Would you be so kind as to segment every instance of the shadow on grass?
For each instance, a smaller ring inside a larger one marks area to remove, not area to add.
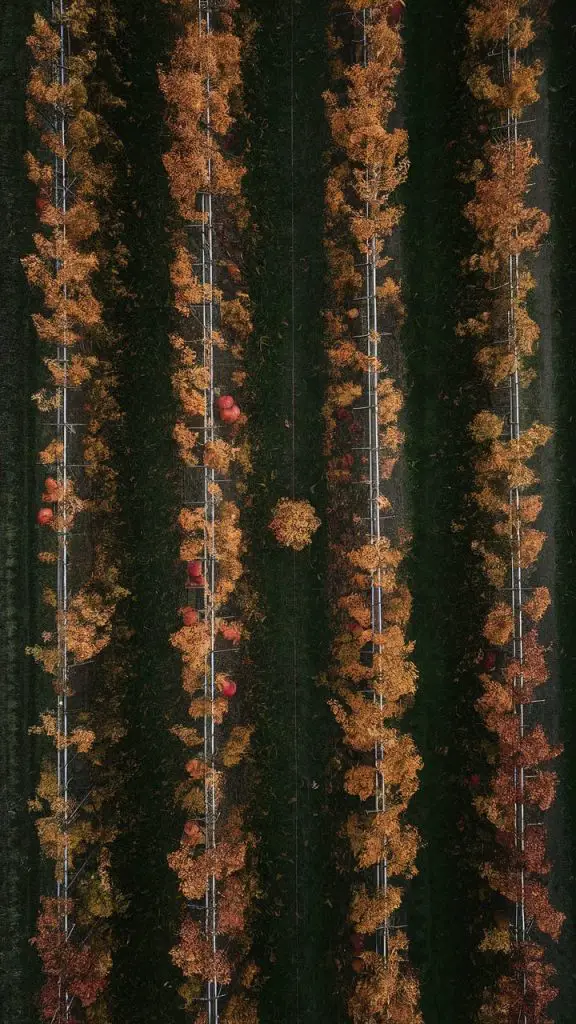
[[[0,774],[2,782],[2,810],[0,814],[0,998],[3,1019],[18,1024],[30,1024],[37,1019],[36,999],[40,983],[39,963],[29,941],[35,930],[38,896],[53,877],[47,863],[40,861],[34,826],[26,805],[34,792],[38,771],[38,744],[27,734],[40,712],[53,704],[53,692],[48,680],[25,653],[25,647],[36,642],[36,546],[35,507],[39,494],[36,481],[36,424],[31,395],[36,388],[38,345],[31,321],[32,298],[19,260],[33,250],[32,232],[36,229],[33,188],[27,180],[23,154],[37,143],[26,122],[25,105],[29,55],[26,45],[35,6],[30,0],[7,0],[0,17],[0,149],[2,156],[0,171],[0,307],[3,315],[0,342]]]
[[[560,782],[558,798],[561,805],[562,832],[566,846],[562,851],[570,903],[563,907],[569,918],[566,934],[574,935],[576,916],[576,891],[574,885],[576,858],[576,633],[576,534],[574,522],[576,503],[576,443],[575,414],[576,350],[574,344],[574,325],[576,318],[576,193],[574,187],[576,167],[576,18],[573,5],[567,0],[557,0],[552,9],[550,40],[549,104],[551,133],[550,149],[552,193],[552,250],[554,369],[556,408],[555,438],[557,495],[556,542],[556,614],[558,630],[559,688],[562,701],[560,712],[560,738],[564,745],[564,754],[558,763]],[[555,1006],[557,1024],[569,1024],[573,1019],[576,994],[574,971],[574,949],[561,939],[558,949],[553,952],[559,971],[560,996]]]
[[[326,502],[321,415],[324,382],[321,316],[324,272],[323,225],[324,154],[327,142],[321,94],[326,82],[326,3],[294,3],[294,61],[291,69],[290,5],[251,0],[246,10],[260,25],[244,68],[249,149],[246,191],[253,221],[248,257],[248,286],[254,306],[255,329],[249,352],[254,473],[250,485],[252,506],[243,514],[251,545],[250,569],[265,619],[254,627],[250,653],[253,665],[248,695],[256,728],[254,743],[256,779],[251,821],[259,837],[259,871],[262,893],[255,922],[256,952],[264,977],[259,1019],[276,1023],[344,1021],[335,958],[347,904],[347,885],[342,886],[336,870],[341,801],[331,767],[339,736],[316,677],[327,666],[328,640],[325,587],[326,537],[322,528],[309,549],[295,555],[278,547],[267,527],[275,500],[292,494],[311,500],[322,518]],[[294,77],[294,165],[291,154],[291,73]],[[292,409],[293,365],[295,384],[295,418]],[[292,239],[292,184],[294,188],[294,234]],[[294,292],[292,286],[292,243],[294,262]]]
[[[122,146],[112,204],[115,212],[108,226],[114,243],[120,237],[129,255],[120,276],[126,297],[110,297],[106,306],[109,325],[119,341],[112,357],[118,380],[118,398],[124,417],[115,437],[116,466],[119,472],[120,534],[124,564],[124,582],[131,593],[123,612],[130,635],[117,654],[128,671],[120,709],[127,732],[115,754],[122,783],[116,808],[118,835],[112,850],[113,879],[128,902],[127,912],[114,922],[115,953],[110,988],[113,1018],[126,1022],[183,1022],[185,1017],[177,990],[183,979],[168,955],[177,935],[181,910],[176,878],[168,867],[166,855],[178,846],[183,819],[174,804],[174,788],[182,776],[183,751],[168,727],[185,718],[177,653],[169,646],[169,635],[177,626],[177,612],[180,596],[175,569],[178,557],[178,537],[174,526],[178,503],[175,473],[177,461],[171,436],[175,409],[170,379],[171,355],[169,340],[171,316],[169,228],[173,212],[161,156],[169,147],[157,74],[158,65],[168,60],[172,41],[169,11],[152,0],[124,0],[118,8],[122,23],[111,53],[101,58],[127,106],[112,112],[109,121]]]
[[[413,543],[408,572],[414,600],[412,631],[420,680],[410,725],[424,761],[421,785],[410,812],[424,842],[418,861],[419,874],[409,890],[408,909],[412,955],[421,975],[422,1007],[427,1024],[469,1023],[475,1016],[487,970],[477,949],[491,900],[477,872],[489,852],[490,836],[474,813],[468,775],[484,771],[484,733],[473,704],[480,692],[473,661],[482,645],[481,630],[485,607],[485,581],[470,546],[479,529],[476,510],[468,495],[473,491],[472,446],[467,429],[475,412],[489,406],[489,398],[480,385],[470,340],[456,338],[455,329],[475,297],[461,269],[461,260],[471,253],[472,240],[462,213],[468,194],[457,178],[480,149],[460,65],[464,51],[465,0],[446,0],[434,5],[417,0],[406,11],[405,119],[409,135],[411,168],[403,199],[406,205],[403,240],[408,315],[405,333],[406,359],[410,392],[406,412],[407,437],[406,452],[411,488]]]

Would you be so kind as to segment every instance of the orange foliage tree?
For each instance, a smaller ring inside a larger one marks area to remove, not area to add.
[[[172,730],[196,756],[189,758],[175,797],[187,816],[179,846],[168,858],[183,897],[183,919],[179,938],[170,955],[185,977],[180,992],[187,1009],[203,1021],[202,1001],[210,996],[212,980],[223,986],[234,980],[234,996],[220,1004],[221,1019],[256,1024],[256,1009],[247,972],[242,968],[250,945],[248,919],[256,882],[247,855],[253,844],[246,830],[242,809],[231,805],[226,778],[246,757],[253,729],[249,726],[226,723],[237,684],[226,673],[214,670],[213,663],[223,650],[233,651],[247,634],[239,615],[238,583],[243,574],[244,543],[235,494],[245,492],[244,476],[251,465],[248,444],[241,432],[247,420],[238,406],[232,426],[223,425],[224,435],[219,437],[217,393],[233,388],[236,399],[245,375],[240,368],[252,326],[249,299],[243,288],[237,237],[246,217],[240,187],[245,170],[228,145],[240,83],[240,39],[233,26],[234,0],[220,3],[208,22],[205,14],[187,0],[169,0],[177,36],[169,65],[159,71],[171,144],[163,159],[177,215],[170,272],[174,301],[172,386],[179,408],[172,434],[191,489],[202,480],[199,501],[183,507],[178,516],[181,561],[187,565],[188,602],[181,610],[183,624],[169,639],[182,658],[182,683],[193,727],[174,726]],[[193,228],[225,236],[226,259],[215,261],[211,283],[203,282]],[[188,906],[207,897],[214,903],[215,924]],[[236,371],[220,370],[219,354],[238,365]],[[208,195],[215,206],[210,226],[203,211]],[[207,312],[216,310],[218,319],[211,317],[207,328]]]
[[[548,679],[545,657],[534,629],[526,631],[526,622],[539,622],[549,606],[550,596],[545,586],[529,591],[522,573],[536,562],[547,535],[532,526],[542,507],[541,497],[532,490],[538,482],[532,459],[552,434],[548,427],[535,423],[524,429],[512,421],[505,440],[503,419],[488,410],[477,415],[470,429],[477,446],[475,498],[483,511],[492,517],[492,536],[476,544],[495,597],[484,624],[484,636],[490,645],[502,648],[502,658],[491,672],[481,674],[483,693],[477,705],[497,743],[496,767],[488,792],[476,798],[477,809],[495,826],[500,850],[497,864],[485,864],[484,874],[491,887],[519,908],[518,919],[557,939],[564,917],[551,906],[542,879],[548,870],[544,828],[525,826],[531,806],[543,809],[553,801],[556,779],[546,764],[560,752],[547,739],[540,724],[532,725],[528,716],[535,689]],[[531,140],[520,137],[515,125],[527,106],[537,101],[541,62],[526,62],[526,50],[535,37],[537,27],[529,15],[527,0],[502,4],[494,0],[473,0],[469,9],[468,82],[473,95],[494,124],[512,126],[487,145],[469,177],[475,192],[464,213],[476,232],[477,246],[469,266],[486,281],[485,303],[478,314],[460,325],[458,335],[476,340],[478,362],[491,386],[507,382],[520,404],[520,387],[527,387],[535,375],[525,362],[535,352],[540,332],[526,305],[536,282],[524,262],[538,251],[550,221],[545,213],[527,201],[537,160]],[[480,1021],[523,1019],[544,1024],[547,1006],[555,994],[549,983],[554,970],[543,963],[543,950],[535,942],[527,943],[528,928],[514,930],[500,922],[483,937],[482,949],[503,954],[505,967],[495,986],[485,994]]]
[[[308,501],[283,498],[278,501],[273,510],[273,517],[269,525],[277,540],[282,546],[289,547],[296,551],[302,550],[311,543],[313,534],[321,525],[312,505]]]
[[[403,128],[390,126],[390,117],[396,105],[396,81],[402,62],[401,32],[388,0],[375,0],[370,5],[350,0],[343,5],[353,19],[362,11],[366,34],[359,62],[346,64],[342,11],[332,27],[333,86],[324,98],[333,141],[333,157],[326,188],[326,249],[330,273],[331,309],[324,316],[329,378],[323,411],[329,487],[330,589],[334,607],[330,705],[354,760],[344,779],[345,790],[360,801],[360,812],[351,813],[344,829],[363,880],[353,890],[349,920],[355,932],[378,937],[373,946],[387,953],[365,952],[353,961],[359,976],[349,999],[351,1020],[420,1022],[418,984],[407,962],[405,937],[389,926],[402,901],[403,883],[414,875],[419,836],[404,820],[404,812],[417,787],[421,761],[410,737],[398,727],[415,690],[417,675],[405,633],[412,599],[401,574],[405,551],[385,488],[401,451],[403,435],[398,422],[403,403],[402,393],[384,366],[386,338],[396,335],[404,314],[401,290],[385,247],[401,220],[402,207],[394,198],[407,173],[407,134]],[[379,534],[370,533],[364,505],[350,483],[369,484],[370,522],[379,521]],[[391,883],[381,887],[375,868],[386,861]],[[378,440],[378,463],[368,450]]]
[[[89,105],[89,83],[94,61],[92,33],[94,6],[81,0],[53,6],[51,20],[36,13],[28,43],[32,58],[28,87],[27,117],[40,133],[40,150],[26,155],[28,176],[37,189],[36,210],[39,222],[32,253],[23,259],[25,273],[39,300],[33,321],[44,351],[44,385],[33,397],[39,412],[55,420],[54,410],[64,410],[66,397],[83,405],[85,425],[71,433],[59,414],[58,435],[39,453],[39,462],[49,470],[41,500],[53,508],[52,536],[38,560],[62,571],[64,560],[77,581],[74,546],[65,547],[79,517],[89,517],[94,540],[84,579],[69,590],[66,610],[55,591],[45,590],[46,603],[54,609],[54,629],[44,629],[41,643],[28,650],[52,677],[58,697],[74,695],[76,666],[95,659],[110,643],[117,604],[128,594],[121,582],[115,527],[117,484],[110,445],[110,427],[120,418],[100,302],[95,293],[95,276],[99,269],[100,219],[95,199],[105,197],[110,187],[110,170],[102,156],[107,131],[101,114],[111,97],[105,97],[97,114]],[[61,714],[43,713],[33,732],[49,737],[55,752],[44,759],[34,799],[31,803],[42,853],[53,862],[56,882],[63,882],[65,859],[70,872],[79,862],[83,872],[73,900],[42,898],[35,943],[42,959],[45,977],[40,1008],[44,1019],[59,1019],[65,992],[73,1009],[88,1006],[99,1019],[106,1014],[105,987],[110,965],[111,937],[107,919],[122,906],[110,880],[109,846],[115,834],[101,810],[114,796],[114,779],[103,767],[111,746],[122,734],[115,703],[105,699],[119,679],[120,668],[110,662],[88,706],[68,730]],[[90,780],[90,793],[79,796],[71,785],[65,794],[62,783],[62,752],[68,750]],[[77,493],[89,482],[89,499]],[[113,19],[105,31],[114,32]]]

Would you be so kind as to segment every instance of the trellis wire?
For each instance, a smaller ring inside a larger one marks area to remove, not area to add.
[[[210,647],[205,663],[204,682],[205,838],[206,850],[216,850],[216,742],[214,709],[216,696],[215,636],[216,630],[214,596],[215,592],[216,556],[215,521],[216,517],[215,470],[204,465],[204,507],[205,511],[204,550],[205,575],[204,594],[205,618],[209,624]],[[214,440],[214,358],[213,337],[215,314],[214,273],[214,240],[211,149],[212,141],[211,114],[211,79],[207,71],[205,83],[205,127],[208,153],[206,190],[201,193],[201,255],[203,364],[209,375],[208,389],[205,393],[204,428],[204,443]],[[207,877],[205,896],[205,933],[212,950],[214,971],[207,983],[206,994],[206,1011],[209,1024],[219,1024],[221,990],[216,973],[217,933],[217,887],[215,874],[213,870]],[[198,0],[198,28],[200,40],[208,40],[212,33],[212,6],[210,0]]]
[[[520,667],[513,680],[514,709],[518,719],[519,739],[523,740],[525,732],[524,671],[524,638],[523,605],[526,588],[521,562],[522,540],[522,526],[520,514],[520,487],[512,486],[509,490],[510,522],[510,584],[512,615],[512,655]],[[526,878],[523,863],[526,841],[526,819],[525,796],[526,769],[521,765],[513,768],[513,780],[515,797],[514,814],[514,835],[515,849],[520,855],[518,886],[514,901],[514,938],[517,945],[526,943],[533,922],[527,922],[526,905]],[[508,334],[506,341],[514,356],[514,367],[509,376],[509,435],[511,443],[519,447],[521,436],[521,392],[518,356],[516,308],[518,299],[520,271],[518,252],[508,255],[508,279],[505,284],[509,291]],[[535,119],[521,119],[508,107],[505,120],[496,128],[504,130],[508,148],[511,170],[514,171],[519,140],[519,126],[534,123]],[[517,48],[512,47],[509,28],[506,43],[498,53],[491,56],[501,56],[503,80],[510,83],[518,58]],[[527,973],[522,970],[522,981],[524,997],[527,993]],[[527,1024],[527,1012],[522,1009],[518,1024]],[[531,699],[530,704],[543,703],[543,701]],[[527,824],[540,825],[541,821]]]
[[[56,358],[61,374],[56,384],[57,405],[55,422],[49,423],[59,445],[54,464],[59,487],[56,576],[56,630],[57,640],[56,691],[56,779],[61,821],[62,860],[56,881],[56,915],[64,944],[68,944],[76,928],[70,901],[75,884],[84,872],[95,851],[90,852],[71,876],[69,828],[92,793],[89,788],[80,800],[75,800],[72,791],[75,773],[72,769],[79,752],[70,755],[68,744],[70,729],[70,717],[79,710],[69,705],[71,670],[68,633],[70,578],[72,570],[83,561],[82,547],[73,551],[72,536],[76,542],[88,535],[88,530],[72,530],[68,491],[74,479],[74,470],[82,471],[84,465],[70,441],[78,427],[85,427],[84,423],[77,421],[77,411],[72,408],[68,373],[69,363],[67,314],[65,310],[61,337],[56,349]],[[54,258],[54,271],[57,276],[64,266],[68,201],[76,179],[70,179],[67,158],[68,125],[64,104],[58,98],[53,105],[54,121],[51,127],[59,140],[62,153],[53,155],[53,180],[52,197],[54,206],[62,215],[62,257]],[[67,0],[50,0],[49,10],[51,23],[56,27],[60,45],[53,66],[53,82],[62,88],[67,84],[71,50],[69,29],[66,22]],[[58,1005],[51,1024],[67,1024],[78,999],[68,991],[66,978],[61,974],[58,978]],[[68,288],[63,282],[63,298],[66,307]],[[83,945],[88,941],[90,934],[83,939]]]
[[[521,559],[522,528],[520,518],[520,492],[517,486],[510,489],[511,575],[513,633],[513,655],[520,667],[519,673],[515,675],[513,684],[520,739],[524,738],[525,720],[523,697],[524,684],[523,667],[523,583]],[[518,295],[519,269],[519,253],[510,253],[508,262],[510,301],[508,315],[509,337],[514,356],[514,368],[509,378],[510,388],[510,439],[518,448],[520,440],[520,416],[521,412],[516,320],[516,306]],[[527,935],[526,922],[524,857],[525,845],[525,768],[521,765],[513,768],[515,799],[515,848],[520,853],[519,894],[516,898],[514,930],[516,943],[525,943]],[[512,170],[515,166],[516,150],[518,143],[518,118],[508,107],[506,122],[506,134]],[[517,61],[517,49],[511,47],[510,34],[508,30],[504,70],[505,77],[511,82],[513,69]],[[522,982],[525,995],[527,988],[527,976],[523,970]],[[526,1024],[526,1013],[522,1010],[522,1024]]]
[[[370,544],[378,544],[381,538],[380,502],[381,496],[378,372],[379,344],[377,288],[377,239],[373,235],[366,247],[364,270],[366,289],[364,298],[368,363],[366,372],[368,399],[369,494]],[[374,746],[375,790],[375,813],[386,812],[386,785],[384,764],[384,747],[382,741],[377,741]],[[371,578],[371,633],[381,635],[383,622],[382,599],[382,571],[380,567]],[[387,961],[390,925],[390,917],[387,912],[384,920],[376,932],[376,949]],[[387,906],[388,880],[388,861],[385,853],[376,866],[376,889],[384,895]],[[365,68],[369,60],[368,25],[372,15],[369,9],[362,9],[362,58]],[[379,707],[382,714],[384,707],[382,671],[379,667],[379,693],[373,692],[373,700]],[[365,205],[366,220],[370,221],[370,208],[368,199]],[[378,656],[381,651],[381,644],[373,644],[373,652]],[[370,168],[366,166],[366,181],[370,184]]]
[[[57,354],[62,370],[62,383],[58,385],[57,438],[61,445],[62,456],[58,458],[56,471],[62,499],[58,504],[58,513],[61,524],[58,534],[57,573],[57,637],[58,659],[57,730],[57,789],[63,812],[63,862],[62,881],[56,880],[57,905],[65,944],[71,935],[69,907],[69,854],[68,833],[69,795],[68,726],[68,704],[69,674],[67,629],[68,607],[68,563],[69,549],[68,506],[68,437],[70,426],[68,422],[68,354],[67,331],[65,319],[63,337],[57,348]],[[55,103],[56,130],[62,147],[61,156],[54,154],[54,182],[53,191],[54,203],[64,217],[67,211],[67,168],[66,151],[67,131],[66,116],[63,105]],[[63,88],[67,81],[67,63],[70,51],[69,34],[65,24],[65,0],[52,0],[52,19],[59,22],[60,48],[55,73],[56,82]],[[59,996],[59,1019],[69,1022],[72,1002],[61,975],[58,980]],[[56,258],[55,266],[56,274],[61,270],[62,262]],[[65,222],[62,229],[64,244],[66,237]],[[64,283],[64,299],[66,303],[67,287]]]

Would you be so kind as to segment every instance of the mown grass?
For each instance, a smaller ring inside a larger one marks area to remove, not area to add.
[[[310,499],[322,518],[327,500],[323,475],[321,411],[324,381],[321,318],[324,273],[323,220],[324,153],[327,143],[321,94],[326,82],[326,3],[295,3],[292,29],[289,5],[251,0],[246,9],[259,27],[244,67],[249,150],[246,193],[253,221],[247,260],[249,289],[254,308],[255,329],[248,356],[251,392],[250,427],[254,445],[254,471],[250,484],[252,502],[244,517],[251,547],[249,566],[264,618],[253,630],[248,701],[256,731],[253,743],[256,781],[251,817],[258,839],[258,865],[262,891],[255,922],[255,952],[264,972],[259,1019],[277,1024],[344,1020],[336,966],[336,951],[346,909],[345,886],[337,875],[336,864],[339,795],[330,773],[338,736],[317,677],[327,666],[328,642],[325,588],[326,536],[323,528],[316,536],[310,549],[295,555],[278,547],[267,527],[274,503],[282,495]],[[295,417],[292,408],[292,372],[295,376]],[[294,161],[291,148],[292,114],[294,131]]]
[[[30,143],[24,108],[28,65],[26,37],[30,29],[34,4],[25,0],[8,0],[0,13],[0,222],[0,307],[3,311],[0,344],[0,771],[3,792],[0,816],[0,1003],[3,1019],[18,1024],[29,1024],[36,1019],[35,998],[39,983],[38,961],[28,941],[34,932],[39,884],[39,858],[33,825],[27,811],[27,800],[32,796],[37,772],[36,746],[27,733],[36,720],[38,706],[43,706],[43,688],[32,663],[25,653],[25,645],[35,642],[35,589],[34,582],[35,420],[30,396],[34,389],[37,346],[30,319],[30,297],[19,259],[31,250],[34,212],[33,190],[27,182],[23,158]]]
[[[576,193],[574,187],[576,171],[576,22],[573,5],[567,0],[558,0],[552,7],[550,36],[549,99],[551,137],[550,160],[550,178],[552,185],[552,249],[554,376],[556,403],[555,439],[557,495],[556,528],[556,618],[558,633],[559,692],[561,697],[560,726],[564,754],[558,763],[560,774],[559,799],[564,817],[563,832],[565,847],[562,852],[569,884],[570,903],[562,908],[569,916],[569,931],[573,936],[576,917],[576,891],[574,887],[574,874],[576,863],[576,646],[576,537],[574,521],[576,502],[576,444],[574,390],[576,378],[576,354],[573,337],[576,314]],[[556,1008],[557,1024],[568,1024],[574,1013],[574,951],[561,942],[559,967],[561,972],[562,990]]]
[[[170,960],[169,949],[175,944],[181,911],[176,878],[167,865],[166,855],[178,846],[183,818],[174,803],[174,787],[181,778],[183,750],[168,728],[186,717],[181,698],[179,659],[169,644],[169,634],[177,627],[180,596],[175,569],[178,560],[176,457],[171,435],[175,411],[170,379],[171,355],[169,340],[171,317],[169,225],[173,210],[161,157],[169,145],[156,67],[167,60],[171,44],[171,22],[166,9],[151,0],[143,3],[129,0],[120,6],[121,26],[104,70],[115,75],[113,87],[128,103],[108,118],[122,146],[112,204],[116,211],[108,226],[125,244],[129,256],[121,275],[125,296],[109,296],[105,312],[118,341],[113,360],[118,377],[118,398],[124,417],[115,439],[116,464],[119,471],[120,525],[125,584],[131,592],[122,614],[131,634],[117,652],[128,667],[121,707],[126,733],[115,756],[122,781],[116,808],[118,835],[112,851],[113,878],[128,903],[126,913],[114,922],[115,953],[110,985],[113,1018],[127,1022],[155,1021],[176,1024],[185,1019],[177,989],[183,979]]]
[[[481,628],[485,606],[484,581],[470,547],[478,531],[475,509],[469,497],[473,488],[472,447],[467,428],[474,413],[490,403],[479,382],[470,340],[456,338],[455,327],[475,298],[460,263],[471,251],[472,240],[462,213],[468,194],[458,177],[480,147],[474,131],[474,115],[463,83],[460,65],[464,51],[465,0],[445,0],[433,5],[417,0],[406,7],[406,68],[403,79],[405,123],[409,133],[410,172],[404,195],[403,253],[407,317],[405,341],[409,391],[406,415],[406,452],[411,492],[413,543],[409,564],[410,584],[414,600],[412,631],[421,681],[409,724],[424,760],[420,789],[410,811],[421,832],[423,845],[418,861],[419,874],[410,888],[407,905],[412,954],[421,976],[423,1013],[428,1024],[464,1023],[474,1019],[485,977],[483,958],[477,951],[490,901],[477,872],[488,851],[488,838],[473,811],[467,775],[483,770],[484,758],[479,749],[483,734],[473,703],[480,692],[472,661],[482,645]]]

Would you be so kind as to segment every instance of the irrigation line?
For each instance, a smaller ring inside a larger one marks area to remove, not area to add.
[[[521,560],[522,530],[520,520],[520,493],[518,487],[511,487],[510,492],[511,565],[512,605],[513,625],[513,656],[520,666],[520,671],[514,680],[514,691],[518,706],[519,730],[520,739],[524,738],[524,706],[522,701],[524,685],[523,670],[523,584]],[[519,255],[511,253],[509,257],[509,284],[510,288],[509,335],[515,358],[514,370],[510,376],[510,439],[518,448],[520,440],[520,386],[518,364],[516,313],[519,277]],[[514,769],[515,808],[515,844],[522,857],[525,849],[525,810],[524,793],[525,787],[524,768],[520,766]],[[522,865],[519,878],[520,892],[516,900],[515,919],[515,938],[517,943],[526,941],[525,876],[524,868]],[[518,120],[508,108],[507,115],[507,137],[511,163],[514,170],[518,135]],[[506,60],[506,73],[509,81],[517,59],[517,51],[511,49],[510,40],[508,33]],[[524,987],[526,990],[526,977],[524,973]]]
[[[381,495],[379,410],[378,378],[379,340],[377,285],[377,260],[378,244],[376,236],[372,236],[366,248],[364,268],[366,289],[364,297],[368,364],[366,369],[368,400],[369,493],[370,544],[379,544],[381,537],[380,501]],[[375,813],[386,812],[386,783],[383,765],[385,753],[382,740],[374,744],[375,793]],[[382,569],[378,568],[375,579],[371,577],[371,633],[381,635],[383,622],[382,597]],[[388,956],[390,917],[387,913],[381,927],[376,930],[376,950],[386,961]],[[388,882],[388,863],[386,853],[376,865],[376,889],[385,896],[387,906]],[[362,9],[362,59],[365,68],[369,63],[368,25],[371,19],[370,9]],[[379,693],[373,693],[373,701],[378,705],[383,717],[384,703],[382,671],[379,667]],[[373,644],[373,652],[380,663],[381,644]],[[368,199],[365,205],[365,218],[370,221],[370,209]],[[366,166],[366,183],[370,186],[370,168]]]
[[[57,416],[57,438],[61,446],[61,454],[57,459],[56,468],[59,490],[57,513],[62,525],[58,532],[57,569],[57,638],[58,660],[57,676],[58,684],[56,733],[57,761],[57,792],[63,811],[63,825],[62,880],[56,880],[57,910],[64,942],[68,942],[71,931],[68,901],[69,893],[69,847],[68,836],[69,812],[68,710],[68,688],[69,676],[67,631],[68,605],[69,532],[68,521],[68,439],[70,424],[68,420],[68,356],[67,327],[65,318],[62,338],[57,347],[57,357],[62,369]],[[66,156],[67,128],[66,115],[61,101],[54,104],[57,132],[61,145],[61,156],[54,154],[54,172],[53,193],[54,205],[61,212],[64,220],[67,210],[67,161]],[[67,69],[70,46],[69,34],[65,24],[65,0],[52,0],[51,11],[53,23],[59,23],[60,48],[55,64],[54,79],[62,89],[69,79]],[[72,1002],[61,974],[58,979],[59,1007],[56,1016],[57,1020],[69,1022]],[[55,258],[55,274],[60,274],[64,260]],[[65,221],[62,228],[63,256],[66,239]],[[68,286],[64,284],[64,299],[66,304]]]
[[[520,490],[518,486],[512,486],[509,495],[510,510],[511,594],[513,637],[512,642],[513,657],[520,667],[513,681],[515,711],[518,717],[519,740],[523,740],[525,732],[524,671],[524,629],[523,616],[524,586],[522,564],[522,526],[520,514]],[[508,342],[514,356],[514,368],[509,377],[509,392],[510,414],[509,433],[511,444],[519,450],[521,435],[521,392],[518,362],[517,321],[516,313],[519,291],[520,268],[518,252],[510,252],[508,261],[509,310],[508,315]],[[513,769],[515,800],[514,830],[515,848],[521,858],[514,914],[514,937],[517,945],[525,943],[530,934],[532,923],[527,924],[526,905],[526,878],[523,864],[526,841],[526,827],[525,793],[526,769],[521,765]],[[518,125],[532,123],[531,119],[523,122],[509,108],[504,124],[512,172],[514,170],[519,139]],[[510,83],[513,70],[517,63],[517,49],[512,47],[509,30],[506,45],[501,49],[503,79]],[[527,994],[527,975],[525,969],[522,973],[523,993]],[[527,1024],[527,1012],[522,1009],[518,1024]]]
[[[203,502],[206,526],[204,532],[204,562],[206,577],[204,584],[204,617],[209,626],[210,646],[205,662],[204,679],[204,758],[205,768],[204,791],[206,850],[215,850],[217,845],[216,743],[215,712],[216,688],[216,637],[215,592],[217,551],[215,533],[216,511],[216,474],[214,468],[203,466]],[[201,234],[202,315],[203,365],[208,371],[209,383],[205,395],[204,426],[204,444],[215,439],[214,411],[214,346],[213,341],[216,303],[214,281],[214,234],[212,176],[211,78],[207,72],[205,83],[205,127],[208,153],[206,189],[200,195],[202,217]],[[204,906],[205,936],[212,950],[213,962],[213,976],[207,981],[206,998],[206,1009],[208,1024],[219,1024],[221,991],[216,972],[217,944],[217,880],[213,870],[207,877]],[[198,29],[200,38],[208,48],[212,29],[212,11],[211,0],[198,0]]]
[[[519,738],[523,740],[525,729],[525,711],[523,699],[524,683],[523,665],[524,653],[524,636],[523,613],[524,587],[521,561],[522,541],[522,527],[520,517],[520,490],[518,486],[511,486],[509,492],[510,520],[510,583],[512,618],[512,645],[513,659],[521,666],[513,681],[514,704],[518,720]],[[511,444],[519,448],[521,433],[520,425],[521,407],[520,381],[518,366],[517,324],[516,312],[519,280],[519,254],[510,252],[508,258],[508,280],[504,286],[509,289],[508,332],[508,345],[514,356],[514,367],[509,377],[509,435]],[[526,838],[525,791],[525,768],[519,765],[512,770],[515,797],[514,812],[514,836],[515,848],[523,861]],[[518,880],[518,890],[514,900],[514,937],[517,945],[526,942],[530,929],[526,923],[525,890],[526,886],[525,871],[521,865]],[[523,123],[508,107],[505,120],[499,128],[505,129],[511,167],[514,171],[519,136],[518,127]],[[512,47],[508,29],[506,45],[492,55],[500,57],[503,81],[510,82],[517,59],[517,49]],[[527,1024],[527,1013],[522,1009],[518,1024]],[[527,993],[527,975],[522,971],[523,995]]]

